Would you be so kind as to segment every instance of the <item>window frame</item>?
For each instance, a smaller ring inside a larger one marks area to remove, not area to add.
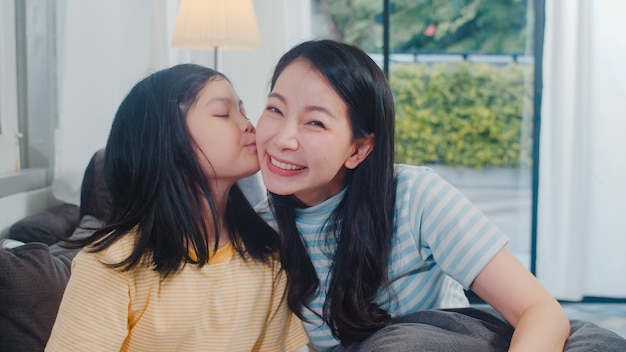
[[[14,1],[2,1],[0,4],[0,19],[3,24],[3,30],[0,34],[0,144],[0,174],[6,174],[14,172],[20,169],[19,144],[18,114],[17,89],[15,14],[15,5]]]
[[[0,198],[51,186],[53,179],[54,151],[54,134],[58,123],[57,110],[56,12],[56,6],[54,2],[31,0],[21,1],[2,1],[3,6],[14,5],[13,20],[15,31],[14,41],[15,65],[14,71],[16,79],[14,91],[17,92],[17,119],[19,147],[19,170],[0,174]]]

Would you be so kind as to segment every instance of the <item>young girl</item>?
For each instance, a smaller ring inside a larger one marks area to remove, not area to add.
[[[290,351],[306,345],[308,341],[299,320],[289,310],[284,299],[285,280],[277,261],[278,235],[258,217],[235,182],[259,170],[255,140],[255,129],[247,118],[241,101],[224,75],[203,66],[184,64],[154,73],[134,86],[117,111],[105,149],[105,173],[112,199],[112,213],[106,226],[78,244],[86,247],[74,259],[70,279],[46,351]]]
[[[327,40],[301,43],[285,54],[276,66],[267,105],[257,125],[257,146],[263,180],[270,193],[269,203],[258,207],[266,220],[279,229],[283,240],[281,259],[288,276],[287,297],[290,306],[305,322],[305,327],[312,342],[319,350],[408,351],[562,351],[570,331],[569,320],[559,304],[506,248],[507,238],[462,195],[428,168],[394,164],[394,106],[391,92],[383,73],[367,55],[356,47]],[[615,334],[588,324],[572,325],[574,333],[568,342],[568,350],[626,351],[626,341]],[[510,325],[492,311],[470,308],[447,310],[431,309],[467,305],[461,286],[451,281],[450,277],[466,288],[471,289],[500,313]]]

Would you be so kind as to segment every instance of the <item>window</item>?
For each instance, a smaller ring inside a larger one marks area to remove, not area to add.
[[[16,52],[15,29],[15,5],[13,1],[2,1],[0,4],[0,20],[3,24],[3,29],[0,33],[0,175],[15,172],[19,169],[19,140],[17,98]]]
[[[396,104],[396,162],[430,166],[462,192],[510,237],[509,249],[530,269],[531,263],[533,146],[534,32],[534,0],[475,0],[443,1],[421,0],[389,0],[388,11],[383,11],[386,0],[357,0],[348,2],[337,0],[313,0],[313,27],[315,36],[343,40],[357,45],[369,53],[388,73]],[[389,42],[384,41],[385,33],[389,33]],[[389,23],[387,32],[384,23]]]
[[[54,133],[57,113],[56,102],[57,90],[56,67],[56,38],[55,3],[46,1],[10,1],[0,1],[0,18],[3,24],[3,30],[0,35],[0,48],[2,52],[0,62],[0,197],[49,186],[52,182],[54,150]]]

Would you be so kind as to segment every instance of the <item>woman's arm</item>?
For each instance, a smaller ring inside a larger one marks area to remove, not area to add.
[[[499,312],[515,329],[509,351],[563,351],[564,344],[569,335],[569,319],[560,305],[539,282],[507,249],[503,247],[479,274],[471,285],[471,289],[479,296]]]

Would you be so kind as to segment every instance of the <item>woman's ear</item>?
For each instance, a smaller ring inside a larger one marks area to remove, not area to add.
[[[344,162],[344,166],[349,169],[353,169],[357,167],[362,161],[366,159],[371,152],[374,146],[374,134],[372,133],[367,136],[356,141],[352,155]]]

